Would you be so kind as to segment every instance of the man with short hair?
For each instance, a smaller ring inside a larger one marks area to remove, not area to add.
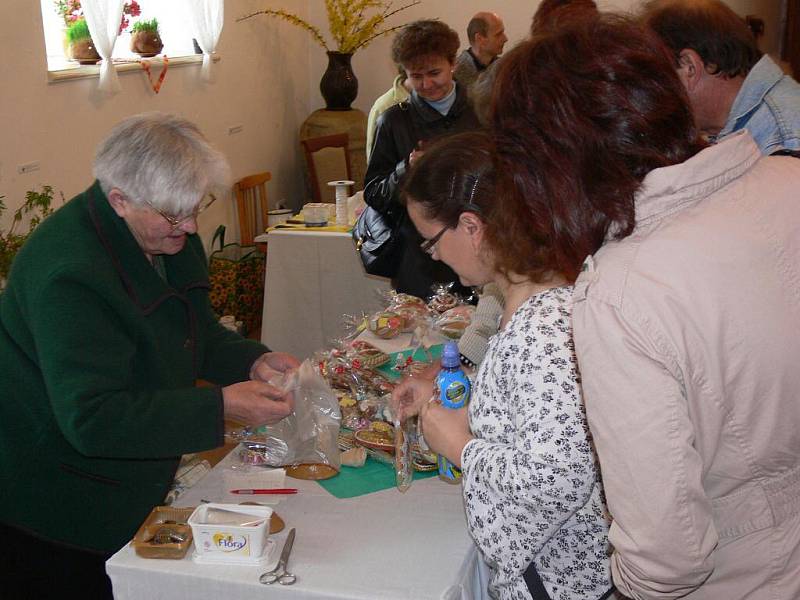
[[[503,51],[504,46],[508,39],[505,33],[504,23],[495,13],[487,12],[478,12],[470,21],[467,28],[467,34],[470,46],[460,54],[456,61],[454,76],[457,81],[466,87],[470,86],[477,78],[479,74],[490,66]]]
[[[674,54],[678,73],[687,90],[697,127],[713,142],[738,130],[748,129],[764,155],[800,150],[800,85],[785,73],[766,55],[762,55],[751,32],[741,18],[720,0],[651,0],[645,4],[641,17],[642,22],[658,34]]]

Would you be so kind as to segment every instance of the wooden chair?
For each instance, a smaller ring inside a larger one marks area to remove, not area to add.
[[[240,243],[245,246],[254,244],[254,237],[265,231],[268,223],[268,215],[269,207],[266,184],[271,178],[271,172],[262,172],[241,179],[234,184],[234,191],[237,204],[237,209],[240,228]]]
[[[335,202],[335,189],[326,184],[330,181],[352,179],[349,152],[349,138],[347,133],[336,134],[301,140],[308,169],[312,195],[314,202]]]

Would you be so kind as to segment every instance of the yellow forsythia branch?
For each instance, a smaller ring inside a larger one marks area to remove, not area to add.
[[[413,0],[398,8],[393,8],[394,0],[324,0],[330,32],[337,45],[338,52],[352,53],[366,46],[376,38],[403,27],[403,25],[381,29],[387,19],[397,13],[419,4],[422,0]],[[329,52],[329,48],[318,29],[294,14],[278,9],[265,9],[237,19],[237,22],[262,14],[279,17],[310,32],[316,41]],[[367,11],[375,9],[378,11],[371,16],[366,16]]]
[[[318,28],[315,27],[299,17],[293,14],[280,9],[265,9],[267,10],[258,11],[237,19],[237,22],[247,19],[260,14],[275,16],[300,27],[308,31],[317,42],[328,52],[329,48]]]

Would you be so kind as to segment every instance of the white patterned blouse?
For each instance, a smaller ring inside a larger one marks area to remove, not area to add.
[[[470,425],[475,438],[465,446],[462,455],[464,501],[470,532],[491,570],[489,594],[503,600],[531,598],[522,575],[532,560],[552,600],[597,600],[611,587],[608,541],[608,519],[599,471],[585,416],[571,330],[572,286],[549,289],[531,297],[514,313],[509,323],[490,340],[488,352],[478,371],[469,408]]]

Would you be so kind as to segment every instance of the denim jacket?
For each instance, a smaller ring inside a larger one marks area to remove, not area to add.
[[[800,85],[780,69],[768,56],[764,55],[748,74],[734,102],[726,124],[717,137],[718,140],[734,132],[746,128],[755,140],[762,154],[767,155],[780,150],[800,150]]]

